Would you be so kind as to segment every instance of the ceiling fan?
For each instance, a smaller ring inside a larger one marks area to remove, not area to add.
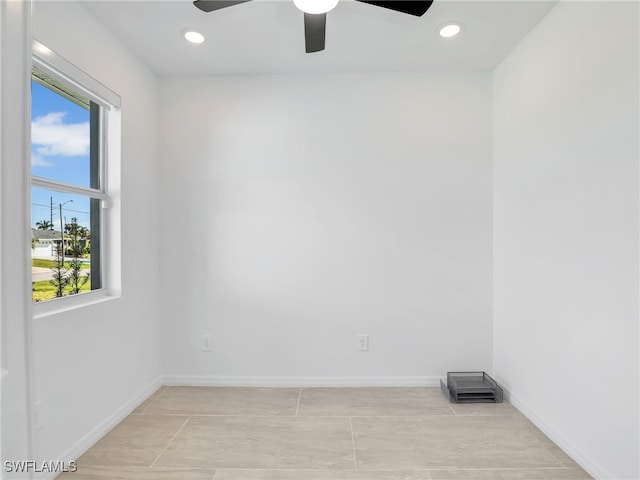
[[[305,39],[306,53],[318,52],[325,49],[326,14],[337,5],[339,0],[294,0],[295,5],[304,12]],[[429,8],[434,0],[355,0],[361,2],[416,16],[422,16]],[[252,0],[195,0],[194,5],[205,13],[244,3]]]

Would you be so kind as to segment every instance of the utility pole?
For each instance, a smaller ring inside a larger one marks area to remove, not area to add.
[[[73,200],[67,200],[66,202],[62,203],[59,204],[60,215],[61,237],[61,247],[62,251],[61,256],[61,266],[65,265],[64,264],[64,227],[63,220],[62,207],[67,203],[73,202]]]
[[[61,269],[64,265],[64,237],[63,224],[62,207],[62,203],[59,204],[60,214],[61,236],[61,244],[60,267]]]

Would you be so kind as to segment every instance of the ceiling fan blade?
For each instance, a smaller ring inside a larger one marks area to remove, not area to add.
[[[304,13],[305,39],[306,53],[311,53],[320,51],[325,49],[326,13],[318,14],[314,14]]]
[[[416,16],[422,16],[429,8],[433,2],[433,0],[356,0],[361,2],[381,7],[408,14]]]
[[[209,12],[232,6],[250,1],[251,0],[197,0],[193,2],[196,7],[205,12]]]

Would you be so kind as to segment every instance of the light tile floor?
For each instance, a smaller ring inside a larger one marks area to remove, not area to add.
[[[78,459],[78,472],[59,475],[60,480],[268,480],[575,480],[592,478],[509,403],[461,405],[450,404],[438,388],[276,388],[162,387]]]

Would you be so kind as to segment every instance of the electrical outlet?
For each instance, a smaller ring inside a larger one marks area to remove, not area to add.
[[[369,336],[366,334],[360,334],[357,336],[358,340],[358,350],[361,351],[368,351],[369,349]]]
[[[201,350],[205,352],[209,352],[212,351],[212,340],[211,335],[203,335],[202,338],[201,346]]]

